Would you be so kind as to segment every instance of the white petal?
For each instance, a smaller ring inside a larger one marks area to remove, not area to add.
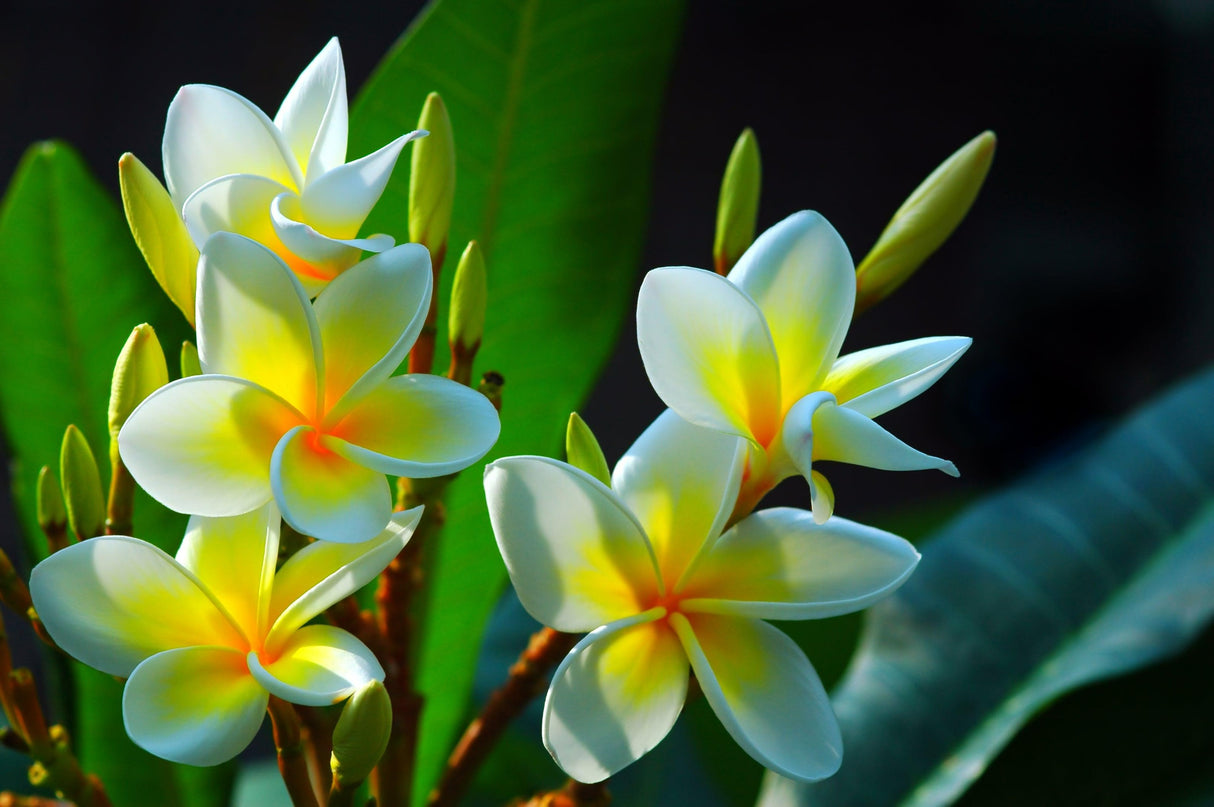
[[[328,625],[315,624],[306,626],[290,635],[282,647],[272,648],[273,660],[263,664],[256,653],[249,653],[247,660],[251,674],[270,693],[290,702],[310,706],[324,706],[339,702],[372,680],[382,681],[386,673],[368,648],[357,638],[345,631]]]
[[[817,408],[813,415],[813,459],[818,460],[834,460],[884,470],[911,470],[936,469],[954,477],[959,475],[953,463],[915,450],[864,415],[850,408],[828,402]]]
[[[364,239],[351,238],[347,239],[334,238],[320,232],[310,224],[303,221],[303,213],[298,197],[291,194],[282,194],[274,199],[270,206],[270,217],[275,237],[308,267],[307,277],[317,281],[321,287],[355,264],[364,250],[378,252],[391,248],[395,242],[390,236],[380,234]]]
[[[837,772],[842,756],[842,737],[827,696],[814,669],[800,648],[779,630],[757,619],[696,614],[687,619],[676,613],[669,619],[679,636],[707,700],[729,733],[746,752],[767,768],[787,777],[803,781],[818,781]]]
[[[300,167],[305,169],[308,182],[345,162],[348,126],[348,107],[345,71],[338,39],[333,37],[300,75],[284,99],[273,121],[282,132]]]
[[[897,535],[836,517],[818,525],[808,511],[790,508],[774,508],[756,512],[736,524],[704,555],[683,593],[682,609],[687,612],[721,613],[770,619],[807,619],[828,617],[861,610],[895,591],[912,573],[920,557],[912,545]]]
[[[838,402],[871,418],[876,417],[911,400],[935,383],[960,357],[971,346],[972,340],[966,337],[935,337],[912,340],[851,353],[840,358],[831,369],[822,386],[834,394]]]
[[[267,691],[250,675],[243,652],[226,648],[190,647],[156,654],[140,664],[130,676],[123,693],[123,718],[128,734],[136,744],[153,754],[170,761],[200,766],[216,765],[234,757],[249,745],[263,721],[268,699]]]
[[[280,183],[264,177],[248,174],[230,174],[207,182],[192,193],[184,203],[182,214],[194,244],[201,249],[211,235],[220,232],[237,233],[264,245],[280,255],[285,249],[274,230],[270,210],[272,202],[278,195],[291,192]]]
[[[166,650],[194,645],[216,645],[240,646],[245,640],[230,619],[197,580],[171,557],[152,545],[127,536],[104,536],[77,543],[55,553],[37,565],[31,573],[30,590],[35,609],[50,635],[64,651],[86,664],[109,674],[125,677],[146,658]]]
[[[374,152],[355,161],[335,167],[315,179],[309,173],[309,185],[300,198],[304,220],[326,235],[337,238],[354,238],[382,194],[405,144],[426,134],[418,129],[402,136]]]
[[[775,348],[760,311],[752,300],[722,277],[706,271],[682,267],[668,267],[650,271],[643,280],[637,303],[637,330],[640,352],[651,384],[664,403],[692,423],[766,444],[776,435],[780,420],[780,377]]]
[[[137,482],[156,500],[175,511],[210,516],[231,516],[252,511],[271,499],[270,464],[274,448],[282,434],[298,421],[300,415],[278,397],[247,380],[215,375],[182,378],[159,389],[141,403],[125,423],[119,435],[120,457]]]
[[[837,357],[853,313],[856,287],[854,265],[846,246],[837,232],[819,213],[801,210],[764,232],[740,258],[727,277],[758,304],[766,319],[779,359],[784,411],[805,394],[820,388],[821,382]]]
[[[163,155],[166,184],[175,205],[181,211],[189,195],[212,179],[231,174],[252,174],[266,177],[290,188],[302,188],[302,174],[278,129],[263,112],[240,95],[220,87],[196,84],[181,87],[169,107],[163,142]]]
[[[580,641],[556,670],[545,703],[543,721],[543,742],[563,770],[575,779],[585,782],[599,782],[640,758],[665,738],[682,709],[688,686],[688,660],[677,638],[664,623],[629,619],[599,628]]]
[[[733,510],[737,499],[746,457],[747,443],[739,438],[692,425],[668,409],[650,425],[617,463],[612,476],[612,489],[643,526],[654,549],[663,578],[673,585],[678,581],[701,548],[717,540]]]
[[[582,632],[650,608],[663,590],[657,576],[651,549],[641,527],[610,490],[589,475],[566,464],[540,457],[507,457],[486,466],[484,480],[489,513],[497,543],[522,604],[537,621],[561,631]]]

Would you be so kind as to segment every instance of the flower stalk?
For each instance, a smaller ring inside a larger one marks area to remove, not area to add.
[[[299,718],[292,704],[274,696],[270,696],[267,710],[271,719],[279,769],[293,804],[297,807],[320,807],[309,775]]]

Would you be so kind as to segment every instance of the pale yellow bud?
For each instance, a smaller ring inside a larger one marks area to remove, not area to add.
[[[119,178],[124,210],[133,236],[152,273],[166,294],[182,312],[191,325],[195,325],[195,282],[199,253],[166,189],[145,165],[129,152],[119,159]]]
[[[713,251],[714,265],[718,273],[725,275],[754,240],[758,211],[761,183],[761,164],[757,140],[751,128],[746,128],[736,141],[727,164],[720,191]]]
[[[428,136],[414,142],[411,160],[408,227],[410,240],[425,245],[431,252],[437,264],[445,251],[453,206],[455,181],[455,149],[450,120],[444,103],[438,93],[431,92],[425,100],[417,127],[428,132]]]
[[[857,267],[856,312],[862,311],[887,296],[899,286],[937,249],[943,244],[961,222],[974,202],[992,163],[996,144],[994,132],[986,131],[970,141],[946,160],[921,183],[896,212],[871,251]]]
[[[596,438],[589,427],[575,411],[570,416],[567,427],[566,440],[566,455],[569,464],[589,474],[610,487],[611,477],[606,459]]]
[[[135,327],[120,353],[113,372],[108,414],[108,423],[111,439],[115,444],[120,430],[134,409],[153,392],[168,383],[168,371],[165,355],[153,328],[145,323]]]
[[[106,515],[105,501],[98,468],[94,455],[83,435],[75,425],[69,425],[66,430],[61,448],[60,470],[69,526],[78,539],[82,540],[99,535],[104,531]]]
[[[181,378],[185,378],[202,374],[199,356],[197,348],[193,342],[187,340],[183,342],[180,355],[180,362]]]
[[[392,712],[390,699],[382,683],[372,680],[353,694],[347,701],[333,731],[333,748],[331,758],[331,768],[335,781],[346,787],[357,785],[368,777],[386,749],[392,725]]]
[[[60,486],[52,470],[46,466],[42,466],[37,479],[37,518],[39,525],[43,532],[48,534],[61,532],[65,530],[67,525],[67,514]]]
[[[474,239],[467,246],[461,256],[457,266],[452,289],[448,329],[450,342],[466,351],[475,349],[482,339],[487,301],[487,273],[482,251]]]

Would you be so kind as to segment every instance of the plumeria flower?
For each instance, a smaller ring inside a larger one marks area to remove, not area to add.
[[[389,235],[358,238],[360,228],[382,193],[404,144],[426,132],[414,130],[355,162],[346,163],[348,116],[345,74],[340,47],[334,37],[295,81],[273,120],[244,97],[220,87],[197,84],[181,87],[169,108],[163,142],[163,158],[167,190],[200,250],[210,234],[223,231],[241,233],[273,249],[297,274],[311,296],[358,260],[362,251],[382,252],[395,244]]]
[[[360,544],[313,543],[296,553],[276,572],[281,519],[271,503],[245,515],[223,519],[192,517],[176,559],[147,542],[124,536],[97,537],[60,550],[34,568],[29,586],[37,613],[53,639],[67,653],[102,672],[127,679],[123,697],[123,721],[133,741],[158,757],[195,765],[214,765],[230,759],[248,745],[261,725],[270,694],[296,704],[320,706],[342,701],[371,680],[382,680],[385,672],[369,649],[352,634],[332,626],[307,622],[375,577],[407,543],[421,515],[421,507],[396,514],[380,536]]]
[[[938,469],[956,477],[953,463],[915,450],[872,420],[918,395],[940,378],[972,343],[968,337],[939,337],[913,340],[838,356],[853,313],[856,290],[854,266],[845,244],[831,225],[816,212],[802,211],[769,229],[744,253],[727,277],[688,267],[665,267],[647,273],[638,296],[637,326],[640,351],[650,381],[663,402],[689,422],[746,439],[750,447],[749,465],[737,512],[745,515],[779,480],[800,474],[810,482],[813,513],[820,524],[832,514],[835,499],[828,481],[812,465],[815,460],[832,460],[888,470]]]
[[[797,780],[812,781],[832,775],[839,766],[842,751],[839,729],[823,687],[804,653],[783,633],[761,620],[821,618],[856,611],[897,589],[919,561],[914,547],[895,535],[837,518],[819,526],[806,511],[786,508],[763,510],[725,529],[739,491],[745,456],[744,441],[695,427],[668,411],[652,424],[616,466],[610,488],[583,471],[543,457],[509,457],[490,464],[484,474],[493,532],[523,606],[539,621],[561,632],[589,632],[557,668],[543,709],[543,741],[559,765],[573,778],[589,783],[607,778],[651,750],[668,732],[682,709],[692,671],[712,708],[738,744],[764,766]]]
[[[201,374],[172,382],[153,393],[132,413],[119,434],[120,455],[137,482],[163,505],[180,512],[217,517],[249,512],[274,498],[286,522],[304,534],[331,541],[358,542],[375,537],[389,520],[393,500],[385,474],[427,478],[459,471],[482,457],[497,439],[500,424],[495,409],[480,392],[429,373],[392,376],[419,333],[430,302],[432,279],[429,254],[421,245],[405,244],[374,256],[337,277],[311,304],[297,277],[268,249],[240,235],[221,233],[208,239],[200,258],[196,316]]]

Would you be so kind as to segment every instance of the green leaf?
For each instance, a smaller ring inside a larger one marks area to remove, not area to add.
[[[505,377],[502,437],[493,455],[560,452],[566,420],[587,395],[608,356],[631,304],[646,225],[651,157],[664,86],[683,16],[681,0],[563,3],[534,0],[441,0],[430,5],[370,80],[351,111],[351,156],[359,156],[414,128],[424,98],[431,89],[440,92],[448,108],[457,149],[455,205],[449,242],[452,255],[475,237],[483,249],[488,272],[488,312],[477,368],[499,370]],[[466,470],[448,492],[448,523],[434,546],[418,681],[426,699],[416,794],[423,794],[434,780],[466,709],[480,633],[506,578],[485,511],[480,468]],[[367,225],[367,232],[403,233],[407,219],[408,178],[402,162]],[[447,360],[445,325],[452,271],[449,265],[441,282],[437,367],[441,372]]]
[[[1214,371],[1208,371],[1158,400],[1084,453],[968,510],[927,544],[918,570],[897,594],[872,609],[861,648],[832,700],[844,731],[844,764],[837,776],[816,785],[794,785],[769,774],[760,805],[940,805],[954,802],[1033,713],[1067,690],[1142,667],[1182,650],[1201,631],[1214,609],[1214,429],[1207,413],[1214,396]]]
[[[108,457],[107,410],[113,366],[132,328],[142,322],[152,323],[171,345],[185,336],[184,321],[158,289],[133,242],[118,205],[92,177],[79,156],[64,143],[48,142],[34,145],[23,156],[0,209],[0,417],[13,470],[14,499],[31,560],[40,560],[47,552],[36,521],[36,477],[42,464],[55,465],[65,427],[71,422],[81,429],[97,457]],[[157,804],[178,805],[174,766],[138,750],[127,737],[121,720],[120,685],[111,678],[74,664],[76,717],[73,732],[84,768],[101,776],[116,807],[145,803],[149,793],[157,793]],[[140,492],[135,505],[136,533],[172,553],[184,532],[185,517],[169,512]]]

